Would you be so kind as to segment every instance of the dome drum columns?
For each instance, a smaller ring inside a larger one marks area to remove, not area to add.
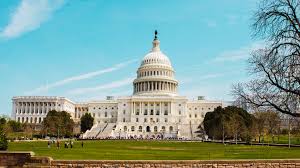
[[[157,91],[168,92],[172,92],[176,93],[177,91],[177,86],[178,84],[173,82],[157,81],[147,81],[143,82],[140,82],[134,83],[134,93],[136,94],[140,92],[153,92]]]

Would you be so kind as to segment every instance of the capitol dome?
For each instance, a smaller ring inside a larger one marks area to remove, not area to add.
[[[155,37],[152,43],[153,45],[152,49],[143,59],[139,68],[137,72],[137,78],[133,81],[134,89],[134,95],[177,95],[178,82],[174,79],[175,73],[170,60],[160,49],[160,42],[157,37],[157,33],[155,30]]]

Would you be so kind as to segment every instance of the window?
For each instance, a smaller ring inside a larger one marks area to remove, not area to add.
[[[178,105],[181,106],[181,104]]]
[[[93,109],[95,110],[97,108],[94,107]]]
[[[168,122],[168,120],[169,119],[165,118],[165,122]]]
[[[195,118],[197,118],[197,114],[195,114]]]
[[[142,126],[139,126],[139,132],[142,132]]]
[[[123,110],[123,114],[127,113],[126,112],[126,110]]]
[[[95,113],[93,113],[93,117],[95,117]]]
[[[171,125],[169,128],[170,133],[171,132],[173,131],[173,127]]]
[[[162,126],[162,131],[165,131],[165,126]]]
[[[126,104],[123,104],[123,106],[126,106]]]
[[[151,108],[150,115],[153,115],[154,114],[154,110],[152,109]]]
[[[144,115],[148,115],[148,113],[147,109],[145,109],[144,114]]]
[[[157,117],[156,122],[159,122],[159,118],[158,119]]]
[[[159,115],[160,113],[158,109],[156,112],[156,115]]]
[[[105,117],[107,117],[107,112],[105,112]]]
[[[159,104],[156,104],[157,107],[159,107]]]
[[[125,122],[125,118],[123,118],[123,122]]]
[[[165,106],[168,106],[167,102],[166,104],[165,102]]]
[[[191,118],[192,117],[190,113],[189,117]]]
[[[179,115],[181,115],[181,110],[179,110]]]
[[[164,115],[168,115],[168,111],[166,109],[164,112]]]
[[[147,118],[144,118],[144,122],[146,123],[147,122]]]
[[[132,132],[135,131],[135,127],[133,126],[131,126],[131,130]]]
[[[139,120],[140,119],[136,118],[136,122],[139,122]]]
[[[145,107],[146,106],[149,104],[145,103]]]
[[[150,105],[153,106],[153,104]]]
[[[157,132],[157,126],[154,126],[154,132]]]
[[[178,123],[181,123],[181,119],[177,120],[180,122]]]
[[[124,132],[127,132],[127,126],[124,126]]]

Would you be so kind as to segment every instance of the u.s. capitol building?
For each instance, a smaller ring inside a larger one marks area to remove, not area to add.
[[[89,112],[94,118],[94,126],[89,130],[83,134],[83,138],[96,138],[117,137],[126,138],[130,137],[139,138],[180,138],[191,139],[196,137],[197,128],[203,120],[206,112],[212,111],[219,106],[224,106],[223,102],[219,101],[208,101],[200,97],[196,100],[188,100],[186,97],[178,95],[177,91],[179,82],[175,79],[175,72],[169,59],[160,49],[160,42],[155,35],[152,50],[142,59],[141,64],[137,71],[137,76],[133,83],[133,95],[126,97],[119,97],[115,99],[108,96],[106,100],[76,103],[64,97],[36,96],[27,96],[13,97],[12,118],[23,123],[26,122],[40,124],[50,110],[65,111],[69,112],[75,122],[80,121],[80,117]]]

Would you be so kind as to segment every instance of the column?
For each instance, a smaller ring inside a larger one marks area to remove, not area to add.
[[[143,113],[143,102],[140,102],[140,111],[139,115],[142,115]]]
[[[160,115],[162,115],[162,102],[160,102]]]
[[[16,104],[14,100],[13,102],[12,105],[13,103],[12,113],[12,117],[15,121],[16,119]]]

